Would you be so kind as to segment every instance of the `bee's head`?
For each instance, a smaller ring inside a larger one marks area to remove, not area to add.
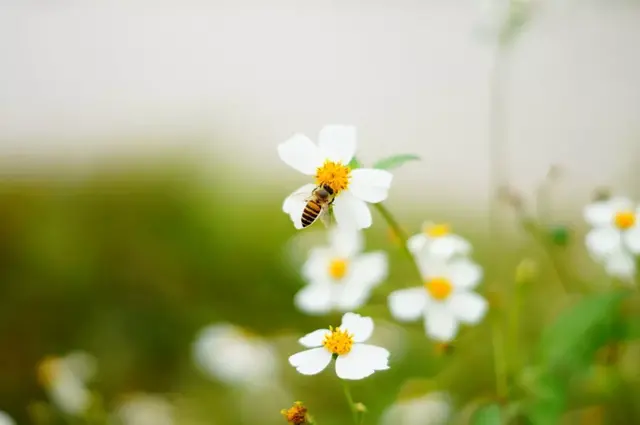
[[[331,186],[325,184],[321,187],[326,191],[328,195],[333,195],[334,193],[333,188],[332,190]]]

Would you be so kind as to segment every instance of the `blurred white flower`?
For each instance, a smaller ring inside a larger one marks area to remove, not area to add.
[[[430,222],[425,222],[421,233],[412,236],[408,239],[407,244],[408,250],[415,255],[431,257],[446,260],[457,255],[468,255],[472,249],[470,244],[466,239],[452,233],[450,227],[446,224],[437,224]]]
[[[15,425],[15,421],[6,413],[2,411],[0,411],[0,425]]]
[[[278,365],[274,348],[269,342],[257,336],[250,335],[240,327],[226,323],[221,323],[208,326],[201,330],[197,336],[193,348],[193,354],[195,363],[204,373],[229,385],[241,385],[246,384],[253,385],[264,384],[273,381],[277,371]]]
[[[373,320],[369,317],[365,317],[352,313],[345,313],[342,319],[342,323],[339,328],[321,329],[312,332],[299,339],[299,343],[310,349],[293,355],[289,357],[290,364],[296,368],[299,373],[306,375],[314,375],[319,373],[327,367],[333,358],[336,358],[335,366],[337,376],[342,379],[357,380],[365,378],[377,371],[389,369],[388,362],[389,352],[384,348],[363,343],[372,335],[374,327]]]
[[[86,383],[94,377],[96,370],[96,361],[94,357],[84,352],[78,351],[69,354],[63,357],[48,357],[41,361],[38,367],[38,373],[40,381],[55,406],[62,411],[70,415],[80,415],[85,412],[91,402],[91,393],[86,387]]]
[[[336,227],[329,231],[329,245],[312,249],[308,258],[302,269],[303,276],[309,283],[296,294],[294,301],[297,308],[304,312],[311,314],[319,314],[326,313],[334,309],[343,312],[354,310],[362,306],[368,299],[372,289],[381,283],[387,277],[387,258],[385,253],[381,251],[368,253],[362,253],[363,247],[363,236],[361,231],[355,229]]]
[[[359,229],[371,227],[372,221],[371,213],[367,203],[376,203],[386,200],[392,180],[392,174],[384,170],[363,168],[351,170],[349,165],[355,154],[357,145],[356,127],[343,125],[327,125],[321,129],[317,145],[306,136],[298,133],[278,146],[278,154],[286,164],[305,175],[312,176],[314,182],[303,186],[286,198],[283,204],[283,211],[288,214],[298,230],[302,228],[302,215],[306,203],[305,198],[311,195],[312,190],[319,186],[329,187],[335,197],[333,205],[333,213],[338,225],[353,227]]]
[[[161,396],[141,393],[127,396],[115,409],[115,414],[119,422],[123,425],[174,425],[174,406]]]
[[[588,250],[594,259],[603,263],[608,274],[625,279],[632,277],[635,273],[635,255],[640,254],[640,222],[638,221],[640,210],[630,199],[623,197],[613,197],[606,200],[600,200],[587,205],[584,210],[584,218],[594,228],[585,236],[585,243]]]
[[[447,261],[437,261],[419,256],[417,261],[420,272],[424,280],[424,286],[395,291],[389,295],[388,302],[392,316],[401,321],[413,321],[423,316],[427,335],[436,340],[445,342],[453,340],[458,331],[459,323],[476,324],[483,318],[487,310],[488,304],[484,298],[472,291],[479,283],[482,277],[482,268],[467,258],[460,258]]]
[[[423,396],[400,401],[397,402],[385,410],[381,416],[380,425],[445,425],[448,421],[452,412],[450,396],[446,393],[442,392],[434,392]]]

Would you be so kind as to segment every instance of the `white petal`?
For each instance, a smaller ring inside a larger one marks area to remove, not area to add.
[[[480,282],[483,275],[483,270],[479,265],[467,259],[456,259],[451,262],[449,266],[448,276],[455,288],[474,289]]]
[[[634,276],[636,271],[635,258],[630,254],[622,250],[619,250],[606,258],[605,263],[605,267],[607,274],[625,280],[631,280]]]
[[[321,129],[319,136],[318,143],[320,149],[323,155],[323,157],[335,162],[341,162],[345,165],[349,163],[355,154],[357,145],[357,132],[355,126],[339,125],[327,125]]]
[[[347,190],[341,193],[335,200],[333,210],[337,225],[341,227],[345,227],[358,229],[362,229],[370,227],[372,223],[371,213],[366,203],[356,197]]]
[[[608,200],[595,202],[586,206],[584,210],[584,217],[587,222],[593,226],[599,227],[602,226],[609,226],[613,224],[616,212],[626,210],[632,209],[632,203],[628,198],[620,197],[615,197]]]
[[[439,258],[448,259],[456,255],[468,255],[472,249],[470,243],[463,238],[457,235],[447,235],[432,239],[429,250],[431,254]]]
[[[355,344],[349,353],[338,357],[336,361],[336,373],[339,378],[350,380],[357,380],[365,378],[371,375],[376,371],[389,369],[388,362],[389,353],[386,349],[376,346],[364,344]]]
[[[314,375],[325,369],[332,359],[332,354],[323,347],[319,347],[297,353],[289,357],[289,363],[296,368],[299,373],[306,375]]]
[[[313,315],[326,313],[330,311],[332,306],[332,288],[331,284],[325,283],[313,283],[306,286],[297,293],[294,298],[294,304],[302,312]]]
[[[389,189],[393,178],[392,174],[386,170],[372,169],[356,169],[351,172],[351,177],[349,185],[349,190],[357,197],[369,203],[377,203],[383,201],[387,198]]]
[[[396,320],[403,321],[411,321],[416,320],[423,314],[427,301],[425,289],[421,287],[398,290],[391,293],[388,298],[389,307],[391,314]]]
[[[445,305],[438,303],[430,303],[426,311],[425,318],[425,326],[427,335],[436,340],[446,342],[453,340],[457,333],[458,329],[458,323],[451,311],[448,310]]]
[[[335,302],[335,306],[338,311],[345,312],[356,310],[364,305],[369,298],[371,294],[370,286],[365,285],[360,282],[358,283],[353,283],[349,282],[349,283],[338,284],[340,289],[336,291]]]
[[[322,281],[328,281],[331,279],[329,275],[329,263],[333,257],[331,249],[323,247],[318,248],[313,248],[309,251],[309,255],[302,267],[302,275],[307,281],[314,282],[319,280]]]
[[[627,247],[632,253],[636,254],[640,254],[640,226],[637,225],[623,233],[623,238],[625,243]]]
[[[0,425],[15,425],[15,421],[7,414],[1,411],[0,412]]]
[[[361,254],[352,260],[352,276],[350,280],[359,282],[369,287],[374,286],[381,282],[387,277],[388,269],[388,262],[386,253],[382,251]]]
[[[367,340],[372,334],[374,327],[373,320],[369,317],[363,317],[358,314],[349,312],[344,314],[342,318],[342,322],[340,326],[340,329],[349,331],[353,336],[354,342],[362,342]]]
[[[350,257],[362,251],[363,245],[363,237],[362,232],[354,228],[333,226],[329,233],[329,241],[332,248],[337,255],[343,257]]]
[[[316,186],[312,184],[307,184],[300,187],[286,198],[283,203],[282,210],[289,215],[296,228],[301,230],[302,226],[301,219],[304,208],[306,204],[306,197],[310,196],[312,191]]]
[[[309,175],[314,175],[318,167],[322,165],[323,159],[319,149],[307,136],[298,133],[294,135],[286,141],[278,145],[278,152],[279,156],[287,165],[304,174]]]
[[[621,233],[616,229],[609,226],[592,229],[585,237],[585,243],[587,248],[591,254],[599,258],[606,256],[621,249],[622,240]]]
[[[308,348],[321,347],[325,336],[331,332],[327,329],[319,329],[307,334],[299,339],[298,342],[302,345]]]
[[[412,236],[407,240],[407,247],[411,253],[415,255],[422,252],[425,248],[431,241],[425,234],[420,233]]]
[[[448,301],[448,307],[456,318],[463,323],[471,324],[475,324],[482,320],[487,311],[488,305],[487,301],[484,298],[477,294],[472,292],[458,292],[451,295],[451,297]]]

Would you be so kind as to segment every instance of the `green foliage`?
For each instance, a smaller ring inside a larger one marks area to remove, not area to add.
[[[400,155],[395,155],[382,159],[378,161],[374,164],[373,168],[379,169],[383,169],[387,170],[399,167],[410,161],[420,160],[419,156],[412,154],[398,154]]]
[[[352,169],[357,169],[362,167],[361,163],[358,161],[356,157],[353,157],[351,161],[349,162],[348,166]]]
[[[493,403],[482,406],[475,411],[472,417],[471,425],[500,425],[502,422],[502,418],[501,407],[497,404]]]

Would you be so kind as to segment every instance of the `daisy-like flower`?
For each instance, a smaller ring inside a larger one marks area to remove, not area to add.
[[[400,401],[394,404],[385,410],[381,416],[380,425],[445,425],[449,421],[452,411],[451,402],[449,394],[442,392],[433,392],[422,396]]]
[[[416,255],[424,255],[434,258],[439,258],[445,260],[457,255],[468,255],[471,251],[471,245],[467,240],[451,232],[450,226],[446,224],[438,224],[430,222],[425,222],[422,227],[422,232],[412,236],[408,239],[407,244],[409,251]]]
[[[161,396],[143,393],[127,395],[118,405],[115,411],[116,418],[124,425],[174,425],[174,408],[171,403]]]
[[[2,411],[0,411],[0,425],[15,425],[15,422],[9,415]]]
[[[604,263],[607,273],[613,276],[624,278],[632,277],[635,273],[635,255],[640,254],[640,224],[639,217],[640,209],[630,199],[622,197],[613,197],[606,200],[598,200],[586,206],[584,210],[584,218],[594,228],[585,236],[585,243],[588,250],[595,259]]]
[[[304,194],[309,197],[313,189],[319,186],[328,186],[334,193],[333,214],[338,225],[354,227],[359,229],[371,227],[372,221],[371,213],[367,203],[376,203],[386,200],[393,175],[386,170],[361,168],[352,170],[349,165],[355,154],[357,145],[356,128],[352,126],[338,125],[327,125],[321,129],[317,146],[306,136],[298,133],[278,146],[278,154],[285,163],[300,172],[313,178],[313,183],[306,184],[284,200],[283,211],[288,214],[298,230],[302,228],[302,215],[306,203]]]
[[[193,356],[196,364],[202,372],[229,385],[241,385],[248,384],[253,385],[272,382],[277,370],[277,365],[275,351],[271,344],[257,336],[251,335],[238,326],[226,323],[207,326],[201,330],[197,336],[193,348]]]
[[[329,245],[312,249],[308,259],[302,268],[302,275],[310,283],[296,294],[294,302],[298,309],[310,314],[319,314],[326,313],[333,309],[343,312],[352,311],[362,306],[369,298],[371,290],[379,284],[386,278],[388,265],[386,254],[382,251],[367,253],[362,253],[363,245],[363,236],[361,231],[355,229],[334,226],[329,232]]]
[[[85,385],[96,373],[96,360],[88,354],[80,351],[71,353],[63,357],[48,357],[41,361],[38,367],[38,376],[41,383],[56,407],[67,414],[76,416],[84,413],[91,403],[91,394]]]
[[[319,373],[327,367],[333,358],[336,358],[335,367],[336,373],[339,378],[347,380],[357,380],[365,378],[371,375],[376,371],[387,370],[389,353],[386,349],[363,343],[372,335],[374,327],[373,320],[369,317],[365,317],[352,313],[345,313],[342,318],[342,324],[339,328],[320,329],[312,332],[299,339],[299,343],[310,349],[290,356],[289,363],[296,368],[299,373],[306,375],[314,375]]]
[[[446,342],[453,340],[457,333],[460,323],[471,324],[476,324],[483,318],[487,310],[488,304],[484,298],[472,291],[481,281],[482,269],[476,264],[467,258],[458,258],[447,261],[435,260],[418,256],[417,261],[419,270],[424,280],[424,286],[399,290],[391,293],[388,298],[388,303],[392,316],[400,321],[413,321],[423,316],[427,335],[437,341]]]

